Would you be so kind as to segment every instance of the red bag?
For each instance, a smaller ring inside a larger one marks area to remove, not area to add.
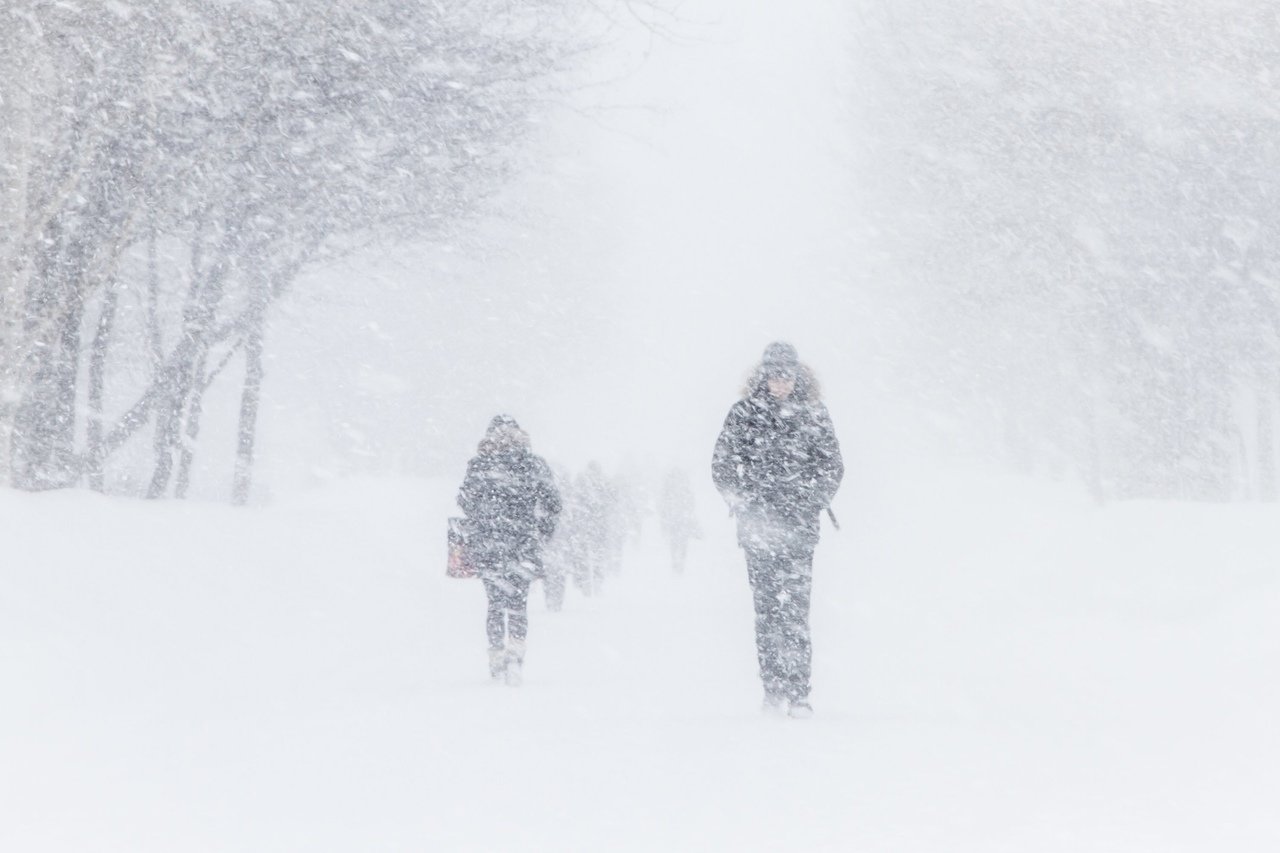
[[[448,518],[448,551],[447,576],[453,578],[468,578],[475,577],[477,572],[475,566],[468,556],[461,518]]]

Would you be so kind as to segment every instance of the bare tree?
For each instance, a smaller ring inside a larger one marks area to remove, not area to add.
[[[154,463],[147,494],[186,493],[206,388],[240,358],[244,369],[235,499],[247,500],[270,306],[308,268],[379,240],[427,239],[465,224],[518,166],[521,143],[555,93],[556,75],[578,58],[591,40],[580,23],[592,4],[479,0],[448,4],[408,4],[391,0],[247,4],[141,1],[107,8],[36,2],[9,14],[20,26],[3,29],[8,63],[27,85],[4,89],[6,191],[0,210],[15,226],[0,245],[5,350],[0,372],[0,437],[10,449],[9,482],[27,489],[67,485],[87,474],[93,488],[105,488],[104,469],[111,456],[151,424]],[[128,403],[111,416],[113,365],[142,369],[147,378]],[[141,318],[142,335],[117,332]]]

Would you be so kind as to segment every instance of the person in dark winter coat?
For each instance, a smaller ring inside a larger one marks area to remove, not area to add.
[[[527,602],[530,583],[541,574],[541,544],[553,534],[562,503],[549,467],[543,459],[531,452],[528,435],[507,415],[493,417],[475,457],[470,460],[457,500],[466,517],[465,526],[467,549],[488,596],[487,631],[491,676],[513,685],[520,683],[528,627]]]
[[[712,462],[713,480],[737,521],[739,546],[744,549],[754,602],[758,659],[767,710],[787,711],[793,716],[810,716],[811,646],[809,624],[813,553],[819,539],[820,517],[835,496],[843,476],[843,463],[838,441],[812,371],[800,361],[793,345],[778,342],[768,345],[742,399],[731,408],[717,441]]]

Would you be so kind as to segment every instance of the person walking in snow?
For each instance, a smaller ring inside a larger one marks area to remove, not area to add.
[[[684,570],[690,540],[701,536],[695,514],[695,503],[688,472],[680,467],[670,470],[664,479],[659,504],[659,523],[670,550],[673,571],[678,574]]]
[[[562,611],[565,600],[567,581],[572,567],[574,522],[572,515],[574,504],[571,480],[563,469],[555,469],[552,474],[561,499],[562,506],[553,535],[543,541],[543,587],[547,610],[554,612]]]
[[[475,457],[470,460],[457,500],[464,513],[467,548],[488,597],[486,628],[489,647],[489,675],[514,686],[520,683],[528,628],[527,601],[531,582],[541,574],[541,544],[553,534],[562,504],[550,469],[545,461],[531,451],[529,437],[510,416],[498,415],[492,419]]]
[[[593,595],[601,589],[606,573],[612,574],[614,563],[612,558],[616,539],[617,493],[599,462],[592,460],[577,477],[572,488],[573,505],[571,514],[573,520],[572,543],[575,581],[584,594]]]
[[[765,692],[765,710],[799,717],[810,716],[811,646],[809,620],[813,556],[819,537],[821,513],[830,506],[844,474],[839,444],[812,370],[800,362],[795,348],[786,342],[769,344],[741,399],[730,410],[716,444],[712,462],[713,481],[736,519],[739,545],[744,550],[754,603],[758,664]]]

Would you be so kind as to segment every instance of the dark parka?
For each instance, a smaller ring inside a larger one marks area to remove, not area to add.
[[[819,539],[820,515],[830,504],[841,482],[844,470],[840,449],[829,414],[820,399],[816,381],[808,368],[798,365],[794,392],[783,401],[770,395],[764,368],[757,370],[744,398],[731,408],[717,442],[711,463],[714,483],[736,516],[740,546],[748,549],[771,550],[813,549]]]
[[[483,572],[486,565],[495,567],[508,560],[530,560],[540,569],[541,542],[552,535],[562,505],[549,465],[530,450],[527,435],[513,423],[491,430],[470,462],[458,496],[458,503],[466,515],[465,529],[468,547],[476,556]]]

